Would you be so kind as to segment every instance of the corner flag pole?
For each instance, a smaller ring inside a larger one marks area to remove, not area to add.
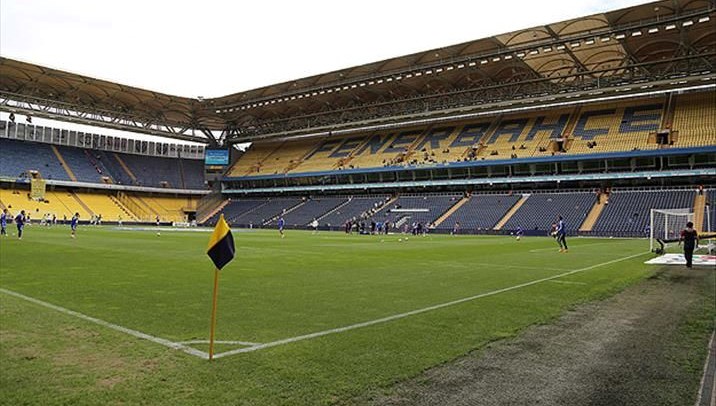
[[[214,348],[214,342],[216,322],[217,302],[218,293],[218,289],[219,269],[215,267],[214,283],[212,305],[212,309],[210,331],[209,356],[209,361],[213,360]]]
[[[213,360],[214,352],[214,343],[216,322],[218,287],[219,271],[234,258],[235,252],[235,248],[233,239],[230,228],[226,222],[223,214],[221,214],[209,242],[207,249],[207,254],[211,259],[215,266],[214,284],[212,304],[212,310],[210,326],[209,361]]]

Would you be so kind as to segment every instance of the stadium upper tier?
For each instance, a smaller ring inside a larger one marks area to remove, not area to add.
[[[204,189],[203,161],[194,159],[166,158],[112,152],[0,138],[0,176],[12,178],[27,177],[27,171],[37,171],[43,179],[95,183],[109,183],[139,186],[184,189]]]
[[[456,162],[481,160],[526,158],[570,154],[584,154],[716,145],[714,138],[716,131],[716,92],[709,92],[626,101],[608,102],[565,108],[556,108],[498,115],[465,122],[446,123],[340,137],[277,142],[254,143],[227,173],[227,177],[242,177],[319,172],[363,168],[444,165]],[[667,140],[656,135],[665,131],[669,133]]]

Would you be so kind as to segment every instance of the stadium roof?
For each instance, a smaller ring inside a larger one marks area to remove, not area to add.
[[[715,2],[707,0],[665,0],[494,36],[460,44],[399,57],[211,99],[195,99],[168,95],[0,57],[0,109],[38,116],[189,140],[215,143],[217,134],[231,142],[250,141],[269,137],[299,135],[317,131],[354,127],[368,123],[405,120],[407,111],[439,114],[452,108],[483,107],[500,100],[527,101],[531,96],[562,93],[593,87],[627,85],[632,79],[642,83],[680,73],[711,75],[716,59]]]

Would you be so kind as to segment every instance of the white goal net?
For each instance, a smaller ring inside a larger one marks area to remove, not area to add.
[[[659,246],[656,240],[659,239],[663,241],[678,239],[680,235],[680,231],[686,227],[686,223],[690,221],[694,222],[694,214],[691,209],[651,209],[650,218],[650,250],[653,251]]]
[[[680,231],[685,228],[687,222],[701,222],[706,224],[695,224],[694,228],[700,230],[701,234],[711,234],[711,229],[710,212],[705,210],[703,217],[695,216],[691,209],[652,209],[650,215],[650,227],[649,231],[650,243],[650,250],[653,251],[662,246],[656,240],[661,240],[664,244],[664,249],[678,245],[678,240],[680,236]],[[704,225],[707,229],[701,229]]]

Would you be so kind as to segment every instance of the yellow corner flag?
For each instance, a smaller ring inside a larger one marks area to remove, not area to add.
[[[208,244],[207,253],[215,265],[217,269],[221,269],[234,258],[235,250],[233,238],[229,227],[224,218],[222,213],[212,234]]]
[[[209,360],[213,360],[214,350],[214,343],[216,320],[219,271],[234,258],[235,248],[231,231],[222,214],[219,219],[209,241],[207,253],[215,265],[213,297],[212,302],[212,311],[210,327]]]

